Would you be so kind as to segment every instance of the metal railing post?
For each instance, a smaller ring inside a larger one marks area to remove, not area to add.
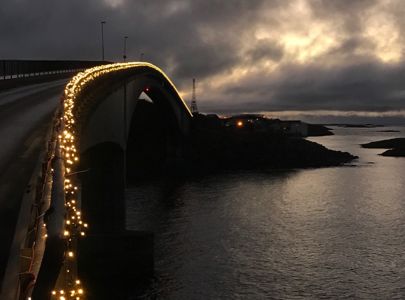
[[[7,79],[6,78],[6,62],[4,59],[2,62],[3,76],[3,80]]]
[[[98,61],[45,61],[37,60],[39,61],[31,60],[0,60],[0,79],[4,80],[9,79],[15,79],[47,75],[61,74],[69,72],[75,72],[99,65],[105,64],[110,62]]]

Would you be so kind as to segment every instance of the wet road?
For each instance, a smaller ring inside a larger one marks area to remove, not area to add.
[[[21,202],[28,183],[38,162],[39,155],[44,146],[44,139],[51,122],[53,114],[57,106],[67,79],[28,86],[3,92],[0,91],[0,241],[0,283],[3,282],[4,273],[6,268],[8,255],[12,243]]]

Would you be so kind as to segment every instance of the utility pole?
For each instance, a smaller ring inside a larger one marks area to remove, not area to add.
[[[124,39],[124,44],[123,57],[125,63],[126,61],[126,57],[127,59],[126,52],[126,42],[128,38],[128,36],[125,36]]]
[[[106,25],[106,21],[101,21],[101,39],[102,55],[102,61],[104,61],[104,30],[103,28],[105,23]]]
[[[196,81],[194,77],[193,79],[193,83],[192,96],[191,107],[191,111],[193,114],[198,113],[198,110],[196,96],[196,86],[195,81]]]

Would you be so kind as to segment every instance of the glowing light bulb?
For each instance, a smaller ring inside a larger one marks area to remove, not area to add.
[[[146,66],[155,69],[163,75],[173,87],[176,91],[176,89],[168,77],[158,68],[152,65],[145,63],[115,63],[117,64],[104,65],[88,69],[77,74],[66,86],[64,90],[63,111],[60,121],[63,129],[58,136],[60,143],[60,148],[63,149],[63,158],[66,167],[65,171],[66,175],[70,174],[71,170],[70,166],[80,160],[79,156],[77,155],[76,142],[78,136],[76,135],[77,129],[74,124],[77,124],[76,115],[76,104],[80,94],[87,85],[98,78],[112,72],[140,66]],[[75,200],[68,200],[76,195],[78,187],[74,185],[75,180],[65,179],[65,190],[67,218],[65,227],[72,231],[64,230],[64,236],[69,236],[68,241],[74,241],[78,235],[84,236],[85,232],[80,229],[88,228],[88,224],[81,221],[81,212],[76,209]],[[83,289],[71,290],[66,297],[70,299],[80,299],[79,294],[83,294]],[[68,257],[74,257],[73,250],[66,253]],[[80,284],[80,280],[76,280],[76,285]],[[146,86],[145,88],[148,93],[150,88]],[[61,295],[61,300],[66,298]],[[66,272],[70,272],[69,268]]]

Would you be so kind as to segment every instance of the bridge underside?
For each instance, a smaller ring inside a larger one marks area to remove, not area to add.
[[[127,63],[96,67],[79,74],[66,87],[60,114],[54,120],[54,132],[49,154],[58,162],[58,172],[46,171],[58,182],[53,184],[49,213],[56,222],[47,224],[48,240],[62,243],[57,252],[47,242],[43,260],[32,295],[39,299],[51,299],[49,269],[57,277],[59,265],[63,265],[58,281],[62,280],[61,287],[69,290],[80,281],[73,281],[73,272],[85,281],[86,299],[126,299],[136,294],[136,284],[149,279],[153,273],[153,233],[126,231],[125,190],[127,178],[135,179],[179,170],[186,147],[192,115],[167,76],[157,67],[147,63]],[[81,230],[88,225],[82,222],[81,216],[90,224],[85,238],[78,238],[85,233]],[[140,101],[139,96],[143,93],[147,94],[150,101]]]
[[[86,278],[86,283],[90,299],[126,299],[126,295],[138,291],[137,287],[153,276],[153,234],[149,232],[131,232],[126,230],[125,219],[125,165],[124,152],[117,144],[106,143],[90,148],[82,157],[83,165],[90,170],[81,175],[82,203],[82,210],[86,212],[86,217],[91,225],[88,236],[79,243],[78,270],[81,278]]]
[[[125,189],[127,181],[156,176],[160,174],[178,172],[184,169],[183,156],[187,143],[188,126],[185,113],[174,104],[174,99],[165,89],[161,82],[149,78],[138,77],[137,80],[127,80],[124,85],[114,85],[115,90],[102,94],[93,108],[92,112],[86,112],[84,122],[81,126],[80,148],[82,152],[80,156],[80,163],[72,172],[79,171],[78,178],[80,183],[82,210],[90,226],[87,237],[78,243],[78,265],[79,276],[86,279],[90,299],[125,299],[128,295],[136,293],[137,285],[142,285],[153,276],[153,233],[126,231],[126,214]],[[149,100],[140,100],[138,95],[148,94]]]

